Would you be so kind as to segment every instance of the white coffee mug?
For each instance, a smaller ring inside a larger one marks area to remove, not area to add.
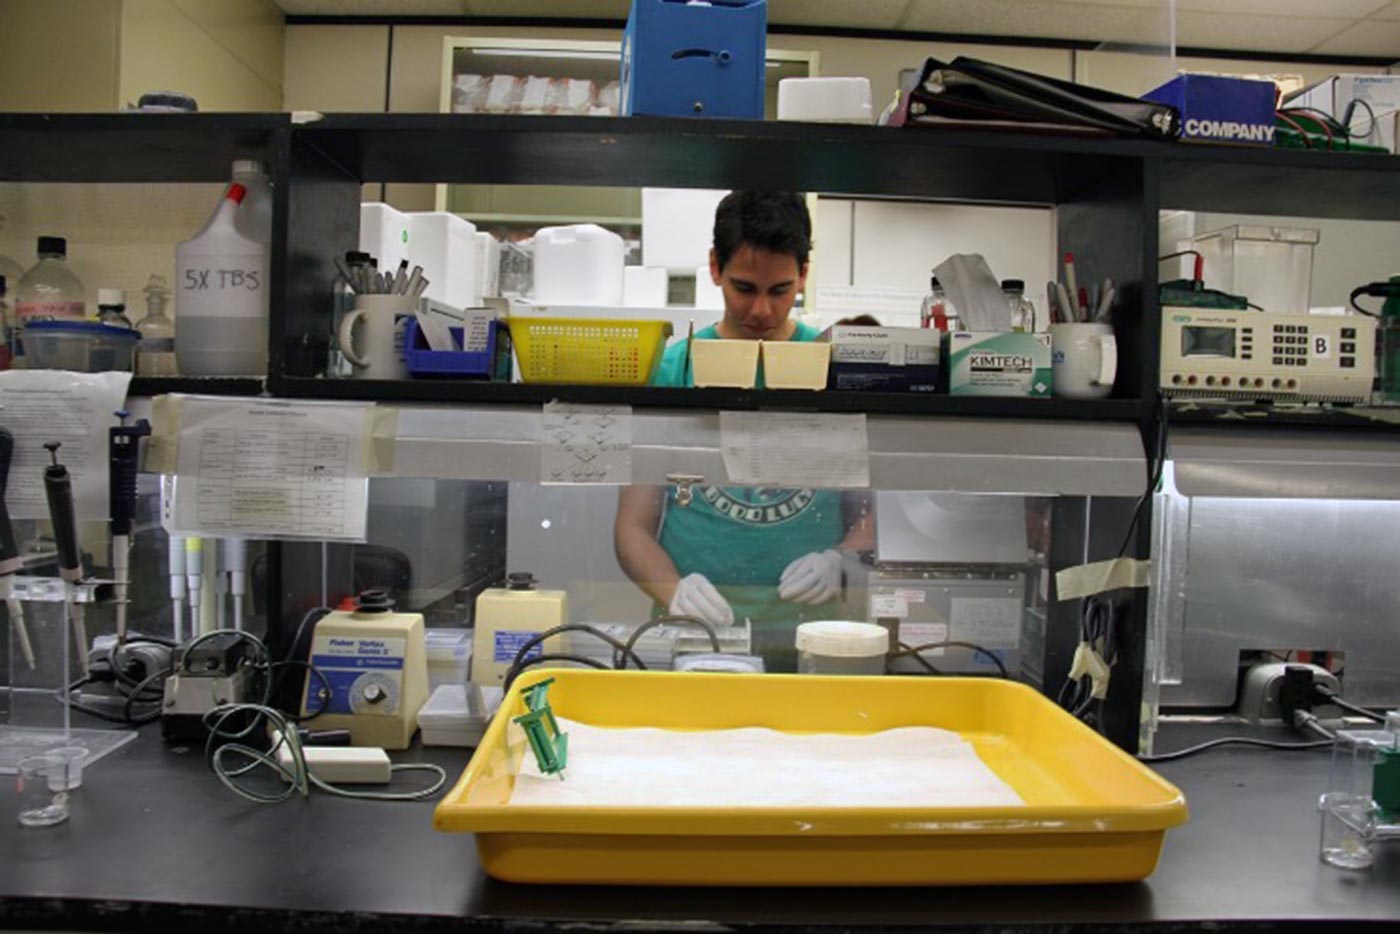
[[[417,300],[406,295],[370,295],[357,296],[354,307],[342,318],[337,333],[337,340],[341,351],[353,368],[352,377],[359,379],[408,379],[409,375],[404,359],[403,348],[405,326],[416,310]]]
[[[1112,326],[1107,323],[1065,323],[1051,325],[1053,390],[1055,396],[1078,399],[1104,398],[1111,394],[1117,369],[1117,348]]]

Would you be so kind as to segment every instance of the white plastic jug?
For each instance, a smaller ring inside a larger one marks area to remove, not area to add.
[[[538,305],[556,304],[618,307],[622,305],[625,258],[625,245],[620,235],[593,224],[541,228],[534,237],[534,303]]]
[[[232,163],[232,182],[243,186],[247,190],[244,199],[235,216],[236,227],[244,236],[265,244],[271,244],[272,232],[273,197],[270,179],[263,163],[256,160],[240,159]]]
[[[265,374],[267,361],[269,291],[267,246],[237,231],[236,216],[247,190],[239,183],[231,184],[213,218],[198,235],[176,246],[176,355],[180,373],[189,376],[252,376]]]

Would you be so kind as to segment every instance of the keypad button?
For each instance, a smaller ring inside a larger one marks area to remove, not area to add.
[[[1273,365],[1283,365],[1284,361],[1282,357],[1276,356],[1273,359]]]
[[[1355,342],[1347,342],[1343,341],[1340,346],[1340,352],[1346,354],[1355,353]]]
[[[1342,328],[1340,332],[1341,339],[1354,339],[1356,336],[1356,329],[1352,328]]]
[[[1355,368],[1355,358],[1344,356],[1339,358],[1341,368]]]

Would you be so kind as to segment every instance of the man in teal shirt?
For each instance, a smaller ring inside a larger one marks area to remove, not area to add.
[[[698,617],[719,626],[747,619],[753,623],[754,650],[764,656],[770,670],[792,670],[795,664],[793,640],[796,625],[804,620],[841,618],[841,550],[867,550],[874,541],[868,515],[856,511],[835,491],[732,487],[699,487],[687,505],[679,505],[675,488],[627,487],[620,491],[614,541],[620,565],[663,611]],[[804,200],[797,193],[736,191],[727,196],[717,207],[709,271],[724,296],[723,320],[694,334],[694,339],[815,340],[819,332],[790,318],[794,300],[805,284],[812,226]],[[686,341],[668,347],[652,379],[653,385],[692,386]]]

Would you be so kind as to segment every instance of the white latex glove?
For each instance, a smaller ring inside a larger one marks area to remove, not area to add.
[[[715,626],[725,627],[734,624],[734,614],[730,605],[710,581],[703,574],[693,573],[681,578],[667,610],[673,615],[693,616]]]
[[[813,552],[796,559],[787,566],[780,577],[778,593],[781,600],[805,604],[821,604],[840,594],[842,557],[834,548],[819,552]]]

